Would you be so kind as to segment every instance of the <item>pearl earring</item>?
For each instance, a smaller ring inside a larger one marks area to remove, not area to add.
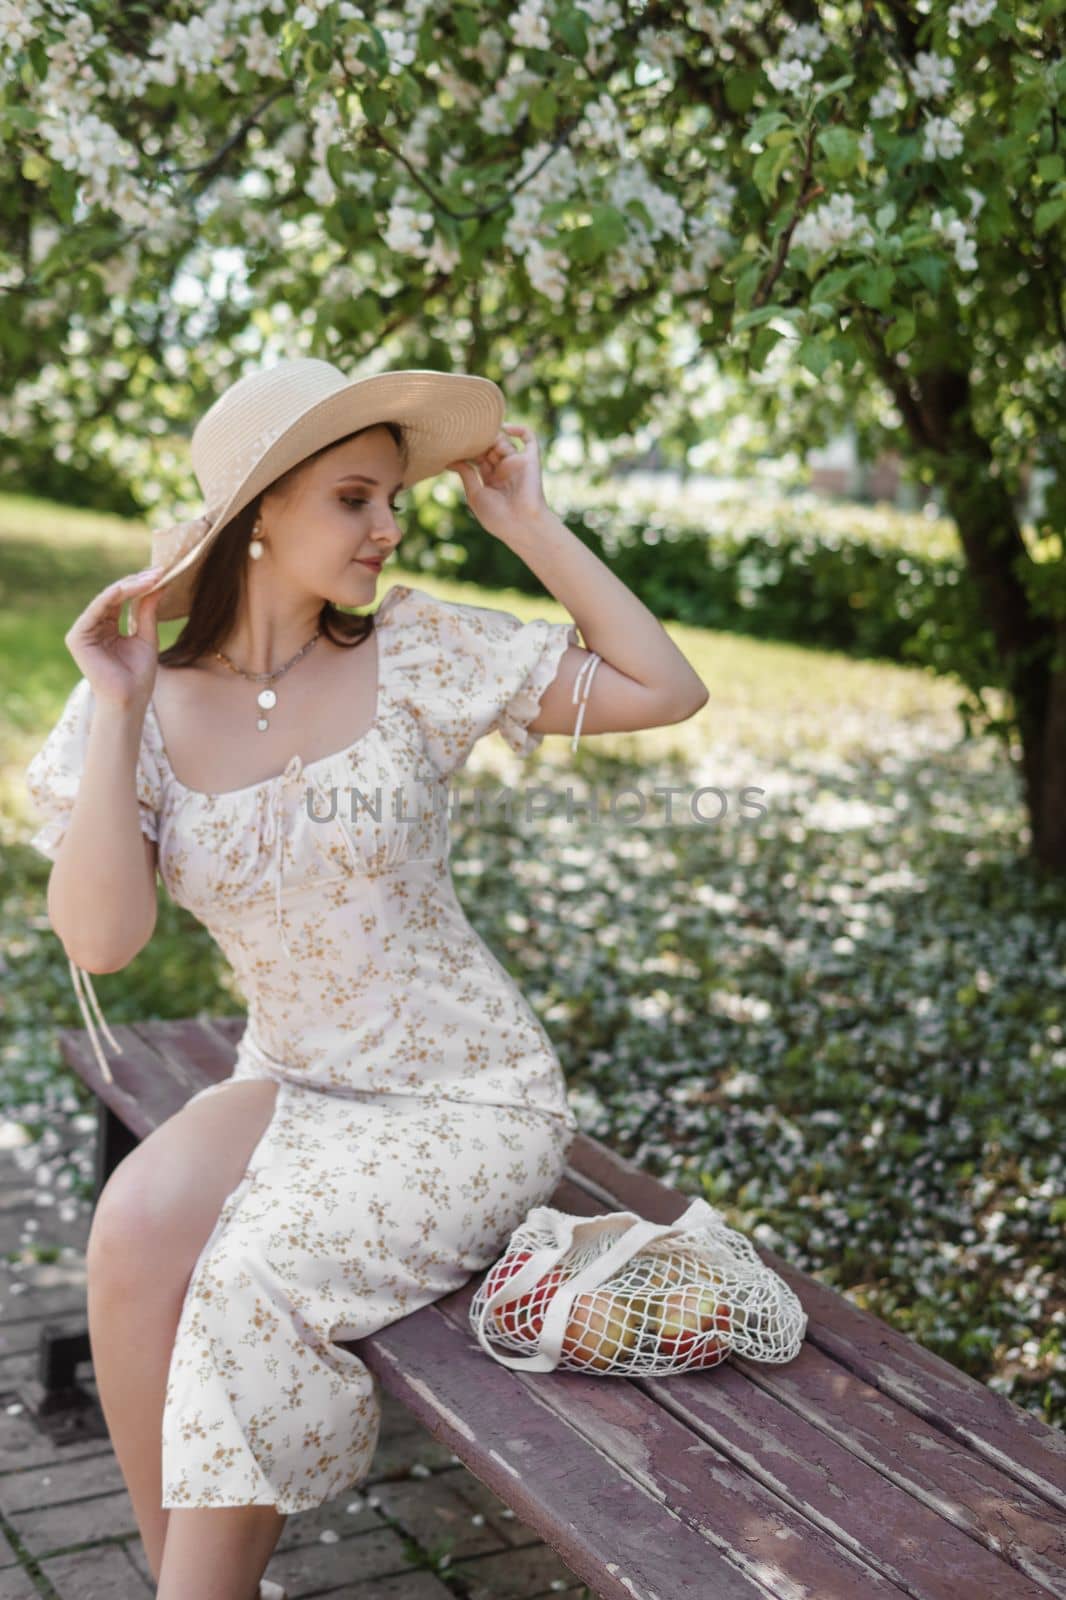
[[[249,543],[248,552],[251,559],[257,560],[261,558],[264,550],[263,542],[257,537],[253,537]],[[258,535],[260,528],[260,522],[257,518],[253,531],[254,535]]]

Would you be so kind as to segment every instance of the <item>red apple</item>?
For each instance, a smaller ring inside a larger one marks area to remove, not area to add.
[[[691,1363],[695,1368],[718,1364],[728,1352],[728,1344],[722,1339],[708,1339],[707,1335],[714,1330],[727,1334],[731,1326],[728,1308],[722,1305],[713,1291],[692,1286],[688,1290],[670,1291],[660,1301],[651,1301],[649,1308],[657,1336],[656,1351],[662,1355],[684,1359],[695,1358]]]
[[[600,1290],[578,1295],[574,1300],[562,1343],[562,1352],[581,1365],[603,1370],[609,1368],[623,1350],[633,1349],[639,1339],[639,1321],[628,1315],[626,1305],[614,1291]]]
[[[532,1342],[539,1336],[547,1306],[556,1290],[566,1277],[561,1268],[556,1267],[538,1279],[531,1288],[514,1298],[496,1306],[490,1316],[499,1330],[521,1340]],[[518,1251],[496,1263],[486,1279],[485,1294],[490,1295],[519,1270],[533,1253],[528,1249]]]

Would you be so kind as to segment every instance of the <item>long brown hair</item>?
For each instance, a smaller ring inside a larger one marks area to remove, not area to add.
[[[405,466],[409,457],[405,430],[399,422],[387,421],[357,430],[320,448],[283,474],[236,514],[213,540],[197,576],[187,621],[176,639],[158,654],[159,663],[170,667],[190,666],[219,647],[220,641],[229,633],[236,618],[248,545],[263,496],[282,487],[324,453],[378,425],[387,429],[398,447]],[[319,611],[318,626],[337,646],[352,647],[363,642],[374,629],[374,614],[358,615],[342,610],[327,598]]]

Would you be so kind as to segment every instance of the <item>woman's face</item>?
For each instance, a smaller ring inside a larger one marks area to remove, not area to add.
[[[292,591],[293,585],[339,605],[360,606],[372,600],[378,576],[372,563],[383,563],[403,537],[394,511],[405,467],[398,447],[385,427],[376,427],[325,452],[291,479],[287,488],[264,494],[261,510],[262,532],[271,572]],[[256,567],[266,568],[265,558]]]

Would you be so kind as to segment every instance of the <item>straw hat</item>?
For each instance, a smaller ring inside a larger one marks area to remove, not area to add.
[[[404,488],[444,470],[450,461],[479,456],[496,441],[506,402],[500,388],[488,378],[423,369],[391,371],[352,380],[327,360],[300,357],[247,373],[223,392],[198,422],[191,439],[191,460],[206,508],[199,517],[152,532],[150,564],[167,568],[145,594],[169,587],[156,612],[160,622],[188,615],[199,571],[213,540],[224,526],[278,477],[321,448],[361,428],[391,420],[404,425],[410,456],[403,480]]]

